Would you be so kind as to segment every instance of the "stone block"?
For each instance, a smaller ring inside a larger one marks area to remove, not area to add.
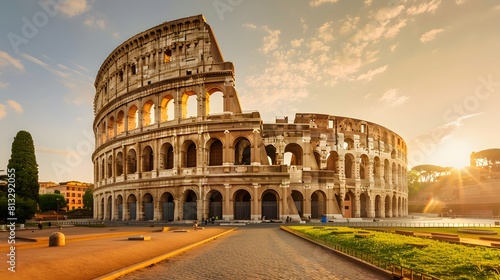
[[[59,232],[53,232],[49,237],[49,247],[60,246],[64,246],[65,244],[65,236],[63,233]]]

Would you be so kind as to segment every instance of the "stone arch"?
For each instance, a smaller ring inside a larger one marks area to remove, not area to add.
[[[377,156],[375,156],[373,162],[373,175],[376,181],[380,179],[381,171],[381,167],[380,158]]]
[[[161,195],[160,199],[161,205],[161,219],[163,220],[170,221],[174,221],[175,205],[175,203],[173,195],[169,192],[165,192]]]
[[[384,177],[384,181],[387,185],[389,183],[390,175],[389,177],[390,173],[390,168],[391,170],[389,160],[385,159],[384,162],[384,174],[383,179]]]
[[[245,137],[238,137],[234,142],[234,146],[235,160],[234,164],[237,165],[250,165],[251,163],[251,144],[249,140]]]
[[[182,154],[182,167],[196,167],[197,165],[197,160],[196,145],[193,141],[189,140],[188,140],[183,143],[181,152]]]
[[[162,145],[160,149],[160,169],[164,170],[165,169],[172,169],[173,167],[174,159],[174,155],[173,146],[169,143],[168,142],[163,144]]]
[[[181,108],[182,118],[196,117],[197,115],[197,94],[193,91],[187,91],[182,94],[181,104]]]
[[[368,217],[369,213],[370,198],[366,191],[361,193],[359,198],[360,200],[360,210],[359,208],[360,217]]]
[[[289,161],[284,164],[286,164],[290,166],[293,165],[299,165],[297,166],[303,165],[303,151],[301,146],[295,143],[289,143],[285,148],[285,156],[288,152],[289,157]]]
[[[209,200],[208,207],[208,218],[221,219],[223,216],[223,197],[221,193],[219,191],[215,190],[211,190],[207,195],[208,195],[208,202]]]
[[[346,193],[344,197],[344,205],[343,214],[345,218],[350,218],[354,217],[354,207],[355,203],[354,198],[355,198],[354,194],[350,191]]]
[[[151,125],[155,123],[155,105],[153,101],[152,100],[148,100],[148,101],[144,103],[142,115],[142,122],[143,126],[147,126]]]
[[[397,197],[394,195],[392,198],[392,217],[397,217],[398,215],[397,209],[398,211]]]
[[[149,145],[145,147],[144,148],[142,152],[142,171],[144,172],[148,172],[153,170],[154,168],[154,156],[153,149]]]
[[[123,210],[123,196],[120,194],[119,193],[116,197],[115,201],[116,205],[117,216],[117,220],[122,220],[124,219]]]
[[[127,154],[127,174],[132,174],[137,172],[137,154],[135,150],[136,149],[130,149]]]
[[[392,217],[391,199],[391,198],[388,194],[385,198],[385,217]]]
[[[206,106],[206,115],[222,113],[225,111],[224,104],[224,93],[220,90],[218,88],[214,88],[207,91]]]
[[[183,220],[197,220],[197,195],[194,191],[189,189],[185,191],[183,195],[184,199],[183,208]]]
[[[369,179],[370,175],[369,174],[369,159],[367,155],[366,154],[362,154],[360,158],[360,164],[359,173],[360,179]]]
[[[109,155],[107,159],[107,176],[108,178],[112,178],[113,176],[113,156],[111,155]]]
[[[116,175],[119,176],[123,175],[124,171],[123,158],[123,154],[121,151],[117,153],[115,163],[116,167],[115,168]]]
[[[223,165],[223,145],[222,143],[219,139],[215,138],[210,140],[209,147],[209,154],[208,165],[211,166],[219,166]]]
[[[154,218],[154,204],[153,197],[150,193],[146,193],[142,196],[143,218],[145,220],[153,220]]]
[[[174,118],[175,104],[174,99],[171,95],[167,95],[162,98],[160,105],[160,122],[164,122],[175,119]]]
[[[107,208],[105,220],[111,220],[112,218],[112,197],[110,194],[107,198]],[[72,204],[76,203],[75,202],[74,198],[72,201]]]
[[[354,148],[354,140],[351,138],[346,138],[344,139],[343,148],[346,150],[353,150]]]
[[[128,110],[127,117],[127,126],[129,131],[138,128],[138,109],[136,105],[132,105]]]
[[[292,190],[291,194],[294,204],[299,216],[302,217],[303,217],[304,209],[303,210],[304,204],[304,197],[302,193],[300,191],[296,190]]]
[[[383,201],[380,195],[376,195],[375,198],[375,217],[379,218],[384,217],[383,208]]]
[[[327,161],[327,170],[331,170],[338,174],[339,171],[338,164],[339,160],[339,156],[337,152],[336,151],[332,151],[328,154]]]
[[[313,192],[311,196],[311,218],[314,219],[318,219],[322,218],[322,215],[325,215],[327,210],[327,203],[326,194],[322,191],[316,190],[318,191]]]
[[[110,116],[107,123],[107,139],[111,139],[115,137],[115,129],[114,131],[115,124],[115,120],[113,116]]]
[[[345,174],[345,178],[350,179],[354,179],[356,174],[355,173],[355,159],[353,155],[351,154],[345,154],[345,159],[344,163],[345,165],[344,170]]]
[[[277,192],[273,190],[267,190],[262,193],[261,200],[262,201],[261,205],[261,209],[262,217],[266,219],[273,220],[279,219],[279,196]]]
[[[266,147],[265,148],[269,163],[269,165],[275,165],[277,164],[276,157],[276,148],[272,145],[266,145]]]
[[[251,218],[251,196],[249,192],[245,190],[241,189],[237,191],[236,191],[233,198],[234,202],[234,219],[237,220],[250,220]]]
[[[130,194],[127,199],[127,203],[128,207],[127,208],[129,220],[136,220],[137,218],[137,199],[135,195],[134,194]]]
[[[125,129],[125,115],[123,111],[124,110],[120,110],[117,115],[116,123],[117,135],[124,133]]]

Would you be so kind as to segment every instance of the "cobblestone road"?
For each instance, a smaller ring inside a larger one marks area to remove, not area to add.
[[[348,260],[331,253],[311,243],[294,236],[278,228],[255,228],[247,227],[236,230],[232,233],[199,246],[189,251],[151,267],[136,271],[121,278],[126,280],[161,279],[323,279],[389,279],[389,277],[367,270]]]

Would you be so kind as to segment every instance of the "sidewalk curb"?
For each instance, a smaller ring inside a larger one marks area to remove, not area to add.
[[[198,242],[181,248],[158,256],[138,263],[109,273],[93,279],[96,280],[108,280],[115,279],[119,277],[127,274],[142,268],[155,264],[179,254],[184,252],[197,246],[215,239],[231,232],[237,228],[233,228],[226,231]]]

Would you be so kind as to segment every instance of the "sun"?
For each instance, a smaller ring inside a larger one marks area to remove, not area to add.
[[[432,156],[433,161],[429,163],[442,166],[451,167],[456,169],[461,170],[470,165],[470,155],[472,151],[472,148],[467,141],[455,139],[450,139],[443,142],[437,147],[435,155]]]

